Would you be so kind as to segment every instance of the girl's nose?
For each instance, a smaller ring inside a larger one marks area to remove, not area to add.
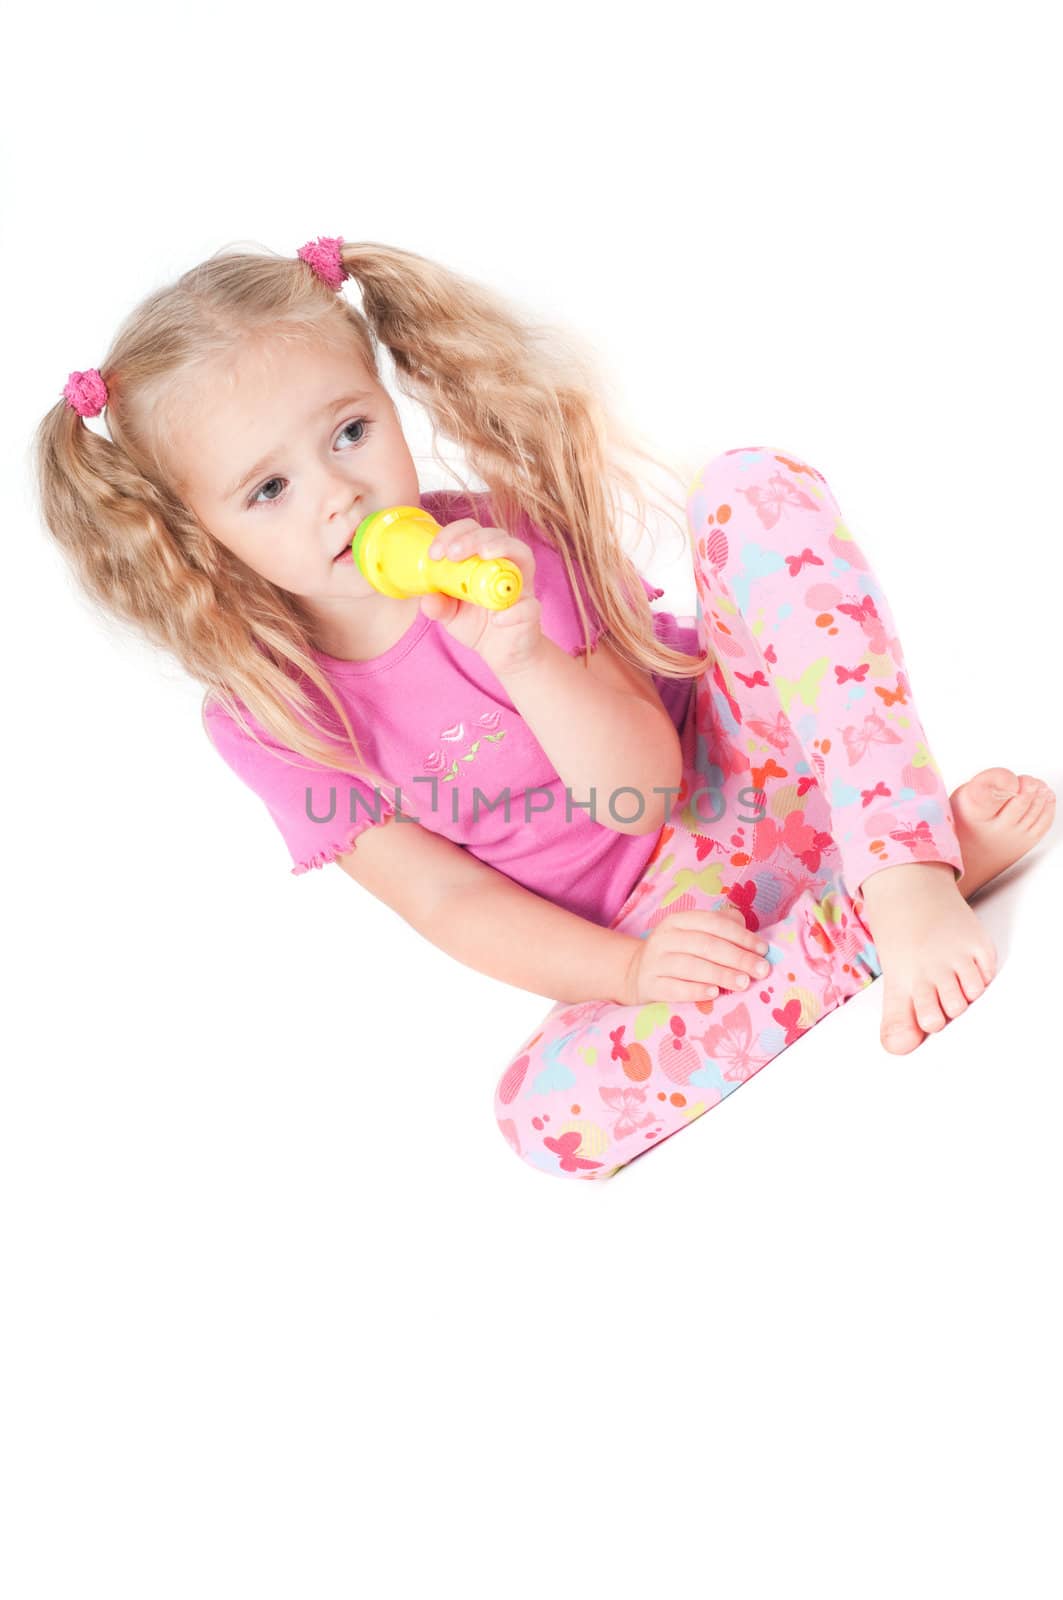
[[[324,501],[329,515],[346,514],[359,493],[358,485],[352,482],[350,476],[333,472],[327,476],[324,485]]]

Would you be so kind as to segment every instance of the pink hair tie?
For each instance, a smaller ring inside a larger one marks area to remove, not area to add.
[[[298,249],[297,256],[310,266],[315,273],[333,290],[339,290],[345,277],[350,276],[341,259],[340,248],[344,240],[339,236],[334,238],[322,236],[315,241],[311,240]]]
[[[98,416],[108,401],[108,391],[100,373],[97,369],[89,369],[85,371],[72,371],[62,392],[68,404],[84,418]]]

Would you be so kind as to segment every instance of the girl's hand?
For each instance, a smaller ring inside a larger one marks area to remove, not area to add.
[[[421,610],[462,644],[478,652],[498,677],[528,664],[543,638],[540,623],[540,603],[534,593],[535,556],[528,544],[497,528],[480,526],[473,518],[462,518],[439,529],[428,552],[432,557],[460,561],[472,556],[506,558],[519,568],[522,576],[521,600],[500,612],[440,593],[425,594],[421,600]]]
[[[760,970],[767,941],[746,929],[741,912],[735,906],[716,911],[690,911],[673,913],[656,926],[647,939],[638,942],[627,972],[621,1004],[637,1005],[663,1001],[704,1000],[714,998],[721,989],[746,988],[741,975],[762,979],[771,972]]]

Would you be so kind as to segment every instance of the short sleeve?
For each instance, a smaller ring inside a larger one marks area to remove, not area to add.
[[[204,710],[203,722],[211,743],[228,766],[263,801],[286,843],[293,861],[292,876],[322,867],[350,851],[366,828],[384,823],[395,809],[385,793],[351,774],[312,766],[303,756],[275,745],[260,732],[261,744],[244,732],[225,711],[215,704]]]
[[[579,612],[561,556],[536,528],[525,520],[519,535],[532,547],[536,563],[534,582],[536,597],[540,601],[542,631],[570,655],[582,654],[586,648]],[[586,581],[578,565],[574,565],[575,576],[587,616],[591,651],[595,649],[604,631],[604,624],[590,596]],[[651,601],[664,595],[664,590],[653,585],[639,574],[646,596]]]

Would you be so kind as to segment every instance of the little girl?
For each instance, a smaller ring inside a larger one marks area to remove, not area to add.
[[[537,1169],[580,1178],[605,1178],[721,1100],[826,1015],[884,973],[882,1045],[905,1054],[964,1012],[995,976],[995,949],[967,899],[1045,835],[1056,798],[1039,779],[993,766],[947,795],[920,722],[889,605],[820,471],[789,452],[760,446],[728,450],[705,463],[686,499],[698,603],[692,619],[651,610],[663,592],[642,580],[619,542],[619,489],[626,488],[644,525],[645,500],[616,447],[653,460],[610,416],[572,339],[528,322],[480,287],[408,251],[320,237],[289,258],[239,251],[218,254],[145,300],[122,326],[102,368],[73,373],[35,440],[43,517],[91,595],[171,651],[205,687],[204,728],[221,756],[264,801],[291,850],[294,874],[332,862],[463,964],[558,1001],[505,1067],[495,1099],[501,1133]],[[398,600],[378,594],[349,556],[353,532],[372,511],[421,504],[442,524],[432,555],[507,557],[523,572],[523,598],[501,613],[437,595]],[[423,492],[377,360],[387,347],[401,388],[466,455],[487,492]],[[362,314],[343,295],[345,277],[359,284]],[[105,409],[108,437],[84,423]]]

